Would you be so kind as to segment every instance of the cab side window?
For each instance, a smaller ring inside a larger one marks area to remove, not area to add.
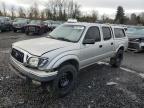
[[[125,34],[124,29],[119,28],[115,28],[114,31],[116,39],[117,38],[121,38],[125,37]]]
[[[98,27],[92,26],[94,27],[90,27],[87,32],[85,38],[86,39],[93,39],[97,42],[101,41],[100,31]]]
[[[105,41],[111,39],[112,37],[111,31],[109,27],[102,27],[103,37],[103,38]]]

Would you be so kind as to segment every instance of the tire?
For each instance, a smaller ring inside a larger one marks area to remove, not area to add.
[[[42,35],[44,32],[44,30],[42,29],[40,29],[38,35]]]
[[[8,27],[8,31],[11,31],[11,29],[12,28]]]
[[[23,27],[21,30],[22,33],[25,33],[25,29]]]
[[[72,91],[76,84],[77,80],[77,70],[74,66],[70,64],[65,64],[67,65],[64,65],[61,67],[60,68],[58,71],[58,75],[57,75],[55,80],[53,81],[52,82],[50,88],[50,92],[51,92],[53,97],[63,97],[65,96]]]
[[[27,30],[26,35],[29,35],[29,32]]]
[[[12,30],[15,32],[17,32],[17,30]]]
[[[140,47],[138,50],[137,48],[134,52],[134,53],[138,53],[142,52],[142,49]]]
[[[110,58],[110,64],[112,67],[116,67],[116,68],[120,67],[123,59],[123,55],[124,51],[120,49],[119,51],[118,49],[117,55],[116,53],[115,57]]]

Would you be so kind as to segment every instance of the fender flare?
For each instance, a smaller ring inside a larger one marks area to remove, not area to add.
[[[65,62],[70,60],[74,60],[77,61],[77,62],[79,66],[79,58],[75,55],[67,55],[62,57],[58,59],[56,59],[58,60],[54,62],[52,66],[52,69],[58,68],[61,64]]]
[[[123,47],[125,52],[125,48],[124,45],[120,44],[122,45],[118,45],[120,46],[116,49],[116,54],[120,48]]]

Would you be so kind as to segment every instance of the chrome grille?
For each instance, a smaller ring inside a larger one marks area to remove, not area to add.
[[[16,49],[13,48],[11,53],[12,57],[16,59],[18,61],[22,63],[24,62],[24,53],[21,52]]]

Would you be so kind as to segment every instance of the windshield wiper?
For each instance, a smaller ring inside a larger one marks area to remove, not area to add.
[[[47,38],[58,39],[50,35],[48,35]]]
[[[70,40],[62,37],[54,37],[50,35],[48,35],[47,38],[50,38],[60,40],[70,42],[74,42]]]
[[[55,39],[66,41],[69,42],[74,42],[70,40],[62,37],[58,37],[58,38]]]

